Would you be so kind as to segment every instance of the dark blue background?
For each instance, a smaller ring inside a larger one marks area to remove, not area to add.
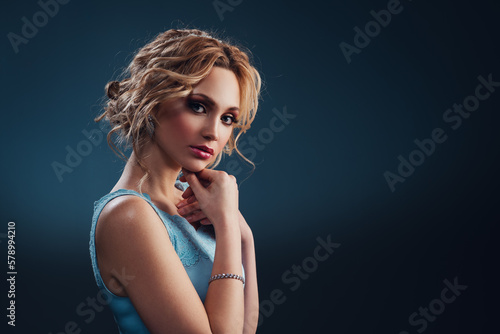
[[[0,63],[2,175],[0,249],[6,255],[7,221],[16,221],[17,282],[16,289],[16,326],[12,333],[60,333],[68,322],[75,321],[83,333],[118,333],[109,308],[97,313],[90,323],[76,312],[77,305],[98,294],[87,250],[93,202],[111,190],[124,166],[103,140],[69,173],[63,174],[61,183],[52,167],[54,161],[65,164],[66,146],[76,150],[79,143],[86,140],[82,132],[100,128],[92,120],[100,111],[104,85],[116,77],[132,58],[133,52],[164,30],[186,26],[219,31],[251,49],[265,82],[262,104],[249,135],[256,136],[270,128],[274,108],[295,115],[280,133],[276,131],[254,158],[257,168],[252,175],[248,166],[238,176],[240,183],[240,208],[254,232],[261,304],[267,306],[257,333],[399,333],[404,330],[414,334],[423,327],[409,325],[408,317],[440,296],[446,279],[468,286],[423,332],[427,333],[487,333],[498,326],[498,221],[500,87],[454,131],[442,118],[445,111],[474,93],[480,75],[500,81],[498,38],[500,7],[493,1],[401,1],[402,11],[348,63],[339,48],[341,42],[353,44],[356,26],[362,29],[372,18],[369,11],[387,8],[388,1],[347,1],[325,2],[243,0],[220,19],[211,1],[69,1],[16,53],[7,36],[11,32],[20,35],[24,17],[31,21],[41,9],[36,0],[5,2],[1,10],[2,56]],[[442,127],[448,138],[392,193],[383,175],[385,171],[397,172],[399,154],[407,158],[416,147],[413,140],[429,138],[433,129]],[[318,238],[328,239],[340,245],[327,260],[318,264],[296,290],[281,277],[284,273],[313,255]],[[6,262],[2,263],[2,309],[7,308]],[[275,288],[281,290],[286,300],[281,304],[266,302]],[[8,321],[2,311],[2,327]]]

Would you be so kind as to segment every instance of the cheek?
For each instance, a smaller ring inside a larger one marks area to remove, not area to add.
[[[224,147],[229,141],[233,132],[233,128],[228,128],[226,132],[225,130],[224,132],[221,139],[222,139],[220,143],[221,147]]]
[[[183,138],[189,138],[195,133],[196,129],[196,125],[191,118],[186,116],[185,114],[180,113],[170,118],[165,122],[168,124],[165,130],[169,132],[167,135],[170,137]]]
[[[227,142],[231,136],[231,135],[233,131],[233,129],[232,128],[228,128],[228,130],[224,132],[224,140],[225,138],[224,142]]]

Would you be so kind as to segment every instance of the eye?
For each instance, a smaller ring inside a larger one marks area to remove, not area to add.
[[[232,125],[235,121],[236,123],[236,120],[234,116],[232,115],[226,115],[222,116],[222,118],[223,122],[227,125]]]
[[[190,102],[189,105],[192,110],[196,113],[202,113],[206,111],[205,108],[202,104],[195,102]]]

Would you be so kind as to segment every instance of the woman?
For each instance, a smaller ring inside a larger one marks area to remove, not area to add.
[[[138,51],[127,70],[125,80],[110,82],[106,88],[109,99],[105,111],[95,121],[108,120],[112,127],[107,141],[115,151],[125,157],[119,148],[110,141],[114,135],[119,144],[131,144],[132,151],[120,178],[109,194],[95,202],[90,241],[90,251],[95,278],[103,298],[109,303],[121,333],[256,333],[259,309],[254,243],[251,230],[238,209],[238,191],[236,179],[224,172],[211,169],[219,163],[223,154],[239,153],[236,140],[250,127],[257,110],[261,84],[259,73],[250,63],[247,54],[238,48],[198,30],[171,30],[160,34],[151,42]]]

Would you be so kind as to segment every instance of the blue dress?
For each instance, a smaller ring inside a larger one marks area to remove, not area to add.
[[[149,203],[160,217],[170,237],[171,242],[200,298],[204,303],[208,287],[208,283],[212,270],[216,246],[214,229],[212,225],[201,225],[197,230],[184,218],[178,215],[171,215],[159,209],[153,204],[149,195],[145,193],[141,194],[132,190],[120,189],[114,192],[107,194],[94,203],[94,212],[91,226],[89,247],[91,260],[95,278],[102,299],[106,300],[112,311],[119,330],[120,334],[141,334],[149,332],[138,314],[129,298],[115,295],[105,286],[98,268],[95,247],[95,233],[97,221],[102,210],[109,201],[119,196],[128,195],[133,195],[141,197]],[[188,186],[188,182],[182,182],[177,179],[175,186],[179,189],[184,191]],[[244,269],[242,265],[243,277],[245,277]]]

